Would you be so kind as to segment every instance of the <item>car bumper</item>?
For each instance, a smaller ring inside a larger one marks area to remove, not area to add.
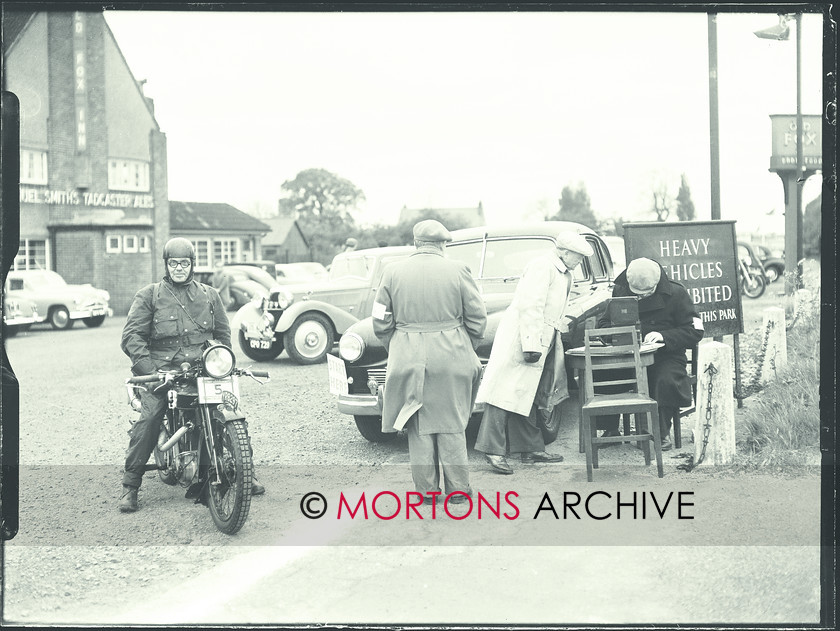
[[[267,323],[263,320],[255,322],[246,321],[242,323],[240,329],[246,340],[255,340],[271,342],[275,339],[275,331],[267,325]]]
[[[3,322],[8,326],[15,326],[28,325],[41,322],[45,319],[34,316],[17,316],[10,318],[4,317]]]
[[[111,308],[103,306],[96,306],[94,307],[88,307],[70,312],[70,318],[74,320],[79,319],[83,319],[93,317],[104,316],[113,317],[113,311]]]

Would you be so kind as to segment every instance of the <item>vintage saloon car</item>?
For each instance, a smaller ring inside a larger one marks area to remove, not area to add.
[[[562,230],[573,230],[583,235],[594,249],[593,255],[585,258],[574,272],[574,282],[566,312],[566,326],[562,334],[565,348],[581,344],[585,321],[593,324],[604,310],[606,301],[610,297],[614,273],[610,251],[600,236],[581,224],[565,222],[543,222],[507,228],[471,228],[452,232],[453,241],[446,246],[446,257],[468,263],[487,307],[488,321],[485,336],[476,351],[483,365],[487,363],[497,327],[504,311],[513,299],[513,293],[526,263],[537,256],[554,249],[556,235]],[[353,416],[359,432],[371,442],[391,439],[396,434],[381,432],[381,392],[384,387],[387,359],[387,352],[373,333],[372,320],[368,317],[349,328],[339,340],[339,359],[331,356],[329,362],[331,389],[338,391],[338,411]],[[546,442],[554,441],[559,427],[559,405],[551,417],[538,419]],[[482,412],[483,405],[473,412]]]
[[[5,337],[11,337],[15,335],[19,332],[25,332],[35,323],[41,322],[46,318],[38,313],[35,301],[27,297],[25,291],[7,291],[4,296],[3,305],[3,332]]]
[[[360,250],[339,254],[333,259],[327,280],[306,282],[275,287],[267,298],[253,300],[238,311],[232,320],[231,331],[238,331],[239,344],[244,354],[255,361],[267,361],[275,358],[285,349],[292,360],[299,364],[311,364],[322,362],[335,343],[351,325],[370,314],[374,297],[384,266],[413,252],[415,248],[407,246],[390,247]]]
[[[27,297],[36,302],[38,313],[46,319],[54,329],[69,329],[76,320],[82,320],[87,327],[99,327],[108,315],[112,315],[113,311],[109,306],[110,295],[106,290],[94,288],[91,284],[74,285],[68,284],[59,274],[50,270],[9,271],[6,289],[10,292],[22,290],[26,292]]]

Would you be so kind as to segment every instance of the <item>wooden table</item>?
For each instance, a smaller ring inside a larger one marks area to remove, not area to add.
[[[567,370],[573,369],[578,371],[579,427],[579,452],[584,453],[583,438],[581,427],[581,417],[580,408],[584,405],[586,371],[585,370],[585,347],[577,347],[565,351]],[[590,346],[593,366],[618,363],[626,359],[630,353],[624,352],[616,352],[612,346]],[[654,364],[655,351],[665,345],[661,343],[643,343],[640,348],[640,358],[643,368]]]

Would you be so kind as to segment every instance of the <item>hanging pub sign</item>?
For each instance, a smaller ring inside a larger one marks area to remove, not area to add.
[[[734,220],[664,222],[637,222],[624,224],[625,251],[628,263],[634,258],[645,257],[657,261],[662,265],[670,279],[678,282],[685,286],[703,321],[706,337],[743,333],[743,322]]]

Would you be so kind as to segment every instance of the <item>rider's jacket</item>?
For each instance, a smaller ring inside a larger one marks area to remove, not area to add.
[[[201,356],[203,345],[207,340],[213,339],[230,346],[230,328],[225,309],[216,290],[195,280],[183,285],[175,285],[167,280],[145,286],[139,290],[133,300],[122,335],[121,348],[132,359],[132,372],[136,375],[152,374],[159,369],[176,369],[184,361],[193,361]]]

